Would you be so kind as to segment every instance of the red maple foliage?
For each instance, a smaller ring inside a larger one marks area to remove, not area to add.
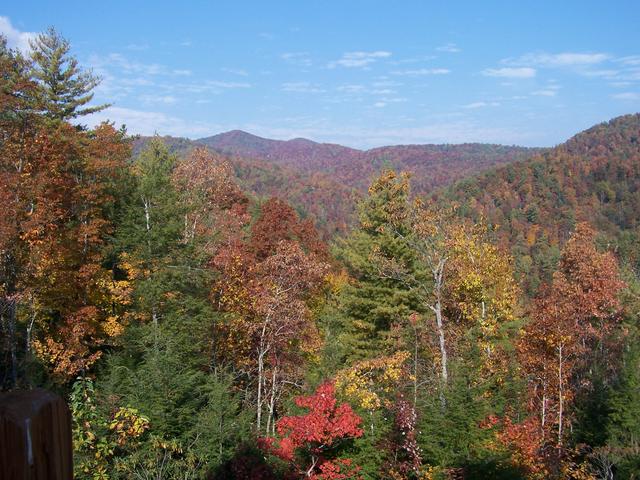
[[[276,430],[281,439],[270,437],[261,440],[261,444],[265,450],[288,462],[301,477],[319,480],[337,480],[358,477],[359,468],[353,465],[349,459],[331,459],[335,454],[336,447],[344,440],[362,436],[364,431],[360,428],[361,420],[348,404],[344,403],[339,405],[335,396],[335,385],[331,382],[326,382],[318,387],[313,395],[296,397],[295,402],[298,407],[309,409],[307,414],[302,415],[283,417],[276,424]]]

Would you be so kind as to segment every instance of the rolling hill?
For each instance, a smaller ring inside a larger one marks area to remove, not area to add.
[[[194,141],[177,137],[162,137],[170,149],[182,156],[195,146],[205,146],[215,153],[226,156],[234,167],[240,183],[248,191],[259,197],[278,196],[286,199],[304,216],[312,216],[326,238],[346,232],[354,220],[357,200],[366,190],[374,177],[384,168],[411,172],[413,176],[413,189],[416,194],[426,194],[492,167],[528,158],[542,150],[508,146],[480,144],[444,145],[406,145],[382,147],[364,151],[333,144],[319,143],[300,138],[286,141],[263,138],[236,130]],[[140,137],[134,143],[134,154],[138,153],[149,137]]]
[[[496,228],[495,233],[500,243],[511,250],[516,260],[516,268],[530,294],[535,291],[541,282],[547,281],[555,265],[561,247],[579,221],[587,221],[600,232],[602,242],[617,251],[637,271],[640,267],[640,249],[638,240],[640,232],[640,113],[619,117],[591,128],[576,135],[558,147],[534,156],[528,160],[493,169],[477,176],[459,182],[449,189],[434,196],[441,201],[459,203],[461,214],[477,220],[482,217]]]
[[[286,141],[266,139],[239,130],[235,130],[195,141],[219,152],[257,159],[295,169],[307,174],[324,173],[344,185],[364,191],[382,168],[392,168],[399,171],[411,171],[414,175],[414,188],[417,193],[423,194],[494,166],[506,164],[526,158],[542,150],[510,146],[483,144],[437,145],[402,145],[381,147],[368,150],[359,150],[334,144],[320,143],[300,138]]]

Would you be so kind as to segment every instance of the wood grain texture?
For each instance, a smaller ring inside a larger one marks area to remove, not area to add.
[[[38,389],[30,391],[19,391],[0,394],[0,478],[4,480],[71,480],[73,475],[71,428],[71,418],[69,409],[61,397],[45,390]]]

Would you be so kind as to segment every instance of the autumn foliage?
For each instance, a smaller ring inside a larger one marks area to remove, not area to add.
[[[640,462],[639,341],[640,201],[640,115],[629,115],[594,128],[549,151],[483,145],[383,147],[365,152],[302,140],[269,141],[238,132],[193,142],[169,137],[135,140],[108,122],[90,128],[76,123],[82,115],[103,109],[90,103],[99,79],[81,69],[67,42],[52,28],[37,38],[29,55],[11,50],[0,35],[0,390],[53,386],[69,397],[73,418],[75,476],[81,480],[128,478],[265,478],[332,480],[388,478],[394,480],[484,478],[577,480],[637,478]],[[505,163],[509,165],[435,193],[431,190],[482,168]],[[411,169],[412,173],[378,169],[382,164]],[[535,152],[532,160],[510,163]]]
[[[297,397],[295,401],[297,407],[309,410],[306,414],[281,418],[276,423],[277,438],[269,437],[263,439],[264,449],[291,464],[294,470],[303,478],[334,480],[358,478],[356,466],[352,465],[349,459],[335,457],[336,452],[342,442],[362,436],[361,420],[346,403],[339,404],[335,397],[335,388],[332,383],[328,382],[319,386],[313,395]]]

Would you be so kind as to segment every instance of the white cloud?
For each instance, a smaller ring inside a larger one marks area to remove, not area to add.
[[[166,91],[175,91],[199,94],[220,94],[227,90],[252,88],[251,84],[247,82],[232,82],[213,80],[208,80],[198,83],[173,83],[164,85]]]
[[[247,82],[229,82],[223,81],[209,80],[205,82],[205,86],[211,87],[227,89],[233,89],[240,88],[242,89],[251,87],[251,84]]]
[[[124,124],[130,134],[151,135],[157,134],[164,135],[181,136],[191,138],[198,138],[223,129],[220,125],[211,124],[189,120],[186,120],[159,112],[137,110],[128,108],[116,107],[110,107],[110,108],[83,118],[90,126],[96,125],[103,121],[111,121],[115,122],[117,126]]]
[[[187,69],[176,69],[171,72],[175,75],[182,76],[188,76],[192,75],[192,71]]]
[[[125,47],[127,50],[136,51],[145,51],[149,49],[150,48],[148,44],[137,44],[134,43],[130,44]]]
[[[335,89],[339,92],[354,95],[371,95],[375,96],[386,95],[393,95],[398,92],[392,88],[388,88],[387,84],[380,85],[380,82],[374,82],[370,86],[359,84],[347,84],[339,86]],[[387,100],[388,101],[395,101],[393,100]]]
[[[487,126],[483,124],[466,120],[454,121],[441,121],[410,127],[387,125],[377,125],[371,128],[345,125],[337,127],[329,120],[314,118],[306,122],[301,120],[295,123],[285,121],[283,126],[270,124],[271,125],[249,124],[235,127],[269,138],[289,139],[299,137],[309,138],[321,142],[337,143],[358,148],[369,148],[387,145],[409,144],[486,142],[490,143],[511,144],[533,143],[542,134],[531,129],[504,128]],[[381,100],[375,108],[383,108],[387,104]]]
[[[158,64],[147,64],[133,61],[118,53],[111,53],[105,56],[93,55],[89,58],[89,62],[92,67],[97,69],[114,68],[129,74],[141,74],[150,76],[159,75],[167,75],[171,72],[166,66]]]
[[[601,69],[599,70],[586,70],[581,72],[584,76],[591,77],[602,77],[606,79],[612,79],[616,77],[621,73],[617,70],[605,69]]]
[[[439,75],[443,75],[451,73],[450,69],[442,68],[422,68],[420,69],[407,70],[397,71],[393,71],[390,73],[394,75],[405,76],[416,76]]]
[[[636,66],[640,66],[640,55],[633,55],[631,56],[627,56],[616,59],[616,61],[625,64],[623,65]]]
[[[286,92],[303,93],[322,93],[325,91],[317,85],[313,84],[309,82],[287,82],[282,84],[281,89]]]
[[[233,68],[223,68],[221,69],[223,72],[230,73],[236,75],[245,77],[248,76],[248,72],[246,70]]]
[[[177,98],[173,96],[169,95],[143,95],[139,97],[141,101],[147,104],[162,104],[169,105],[177,103]]]
[[[531,92],[531,95],[535,96],[539,96],[554,97],[558,94],[556,89],[541,89],[543,90],[539,90]]]
[[[374,107],[379,108],[385,107],[387,104],[387,103],[382,101],[378,101],[373,104]]]
[[[628,81],[621,81],[617,82],[613,82],[609,84],[612,86],[618,88],[624,88],[629,86],[633,84],[632,83]]]
[[[338,91],[348,93],[356,94],[361,93],[365,93],[367,89],[367,87],[363,85],[357,84],[349,84],[347,85],[342,85],[338,87],[337,88]]]
[[[623,92],[625,93],[613,94],[611,97],[618,100],[640,100],[640,93],[632,92]]]
[[[23,32],[13,27],[9,18],[4,16],[0,16],[0,33],[6,37],[8,46],[10,48],[18,49],[24,53],[30,50],[29,41],[35,39],[38,33],[32,32]]]
[[[482,73],[483,75],[492,77],[511,78],[533,78],[536,74],[536,69],[529,67],[502,67],[504,68],[490,69],[485,69]]]
[[[285,52],[280,55],[280,58],[286,62],[295,65],[303,67],[308,67],[312,65],[312,61],[308,52]]]
[[[546,67],[560,67],[583,66],[598,64],[610,58],[609,54],[601,53],[583,53],[567,52],[555,54],[541,52],[539,53],[529,53],[515,59],[506,59],[503,63],[514,65],[520,65]]]
[[[478,101],[480,102],[475,102],[464,105],[462,108],[469,109],[474,109],[486,107],[493,107],[500,106],[499,102],[492,101],[494,102],[490,102]]]
[[[462,50],[454,43],[447,43],[447,44],[437,47],[436,50],[441,52],[456,53],[460,52]]]
[[[329,63],[327,68],[334,68],[338,66],[349,68],[360,68],[367,67],[371,64],[382,58],[387,58],[391,56],[391,52],[385,51],[373,51],[371,52],[359,51],[353,52],[345,52],[340,59]]]
[[[389,62],[390,64],[397,65],[417,63],[420,63],[432,60],[437,58],[437,56],[431,55],[423,55],[421,56],[413,57],[401,59],[394,60]]]
[[[386,80],[386,77],[380,77],[380,80],[374,82],[371,84],[375,87],[398,87],[403,85],[403,83],[397,81],[391,80]]]

